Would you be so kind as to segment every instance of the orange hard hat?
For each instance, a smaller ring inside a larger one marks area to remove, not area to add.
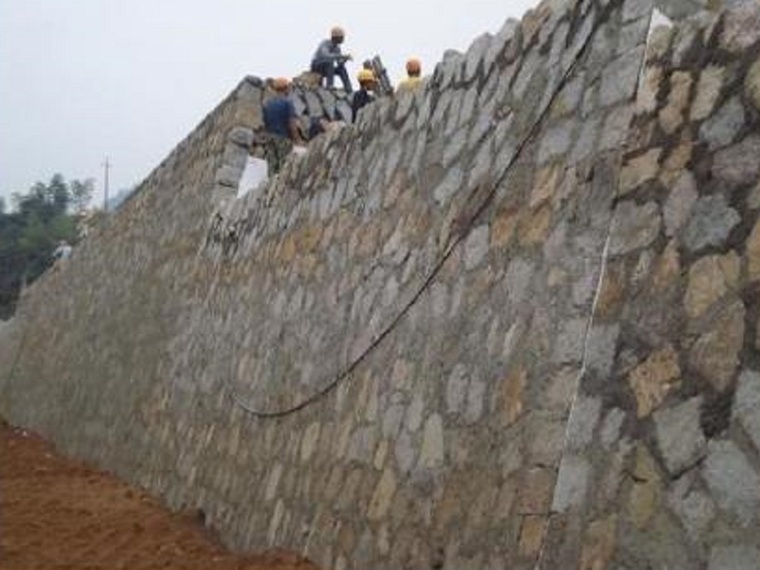
[[[421,71],[421,63],[419,59],[415,58],[410,58],[406,63],[406,69],[407,73],[411,74],[415,73],[419,74]]]
[[[331,29],[331,38],[343,38],[345,37],[345,33],[342,27],[338,26],[336,26]]]
[[[282,77],[278,77],[272,81],[272,85],[273,89],[280,92],[284,91],[288,89],[290,85],[290,81],[286,78]]]

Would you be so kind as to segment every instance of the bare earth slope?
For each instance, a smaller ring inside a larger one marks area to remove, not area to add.
[[[230,554],[203,529],[197,516],[169,514],[156,500],[106,474],[94,470],[80,463],[58,456],[50,444],[30,433],[15,429],[0,420],[0,570],[64,570],[166,569],[179,570],[317,570],[315,566],[292,555],[276,553],[259,556],[241,557]]]

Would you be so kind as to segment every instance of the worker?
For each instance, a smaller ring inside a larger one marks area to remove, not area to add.
[[[264,123],[268,135],[264,148],[264,152],[270,176],[279,172],[287,156],[291,151],[294,145],[301,145],[305,144],[300,132],[298,120],[294,105],[289,96],[291,85],[289,80],[285,78],[277,78],[271,82],[276,95],[265,103],[263,110]]]
[[[357,116],[360,109],[375,100],[374,92],[376,79],[374,73],[371,69],[363,68],[359,72],[357,77],[360,88],[353,96],[352,103],[352,122],[356,122]]]
[[[347,55],[342,54],[340,45],[344,42],[345,36],[344,30],[340,27],[332,27],[330,38],[325,40],[320,43],[312,59],[311,66],[311,72],[318,74],[326,80],[326,88],[331,89],[334,85],[334,77],[337,73],[343,84],[344,90],[348,93],[352,93],[352,88],[349,76],[345,66],[346,62],[352,59],[351,55]]]
[[[419,59],[415,58],[411,58],[406,63],[407,78],[400,82],[397,88],[397,92],[401,93],[402,92],[411,91],[417,88],[421,82],[421,63]]]

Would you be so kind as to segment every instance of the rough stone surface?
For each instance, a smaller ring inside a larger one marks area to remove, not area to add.
[[[700,424],[701,398],[694,398],[674,408],[665,409],[655,412],[654,419],[659,447],[668,470],[673,475],[678,474],[692,467],[703,457],[707,442],[702,432]]]
[[[655,240],[660,231],[661,225],[661,218],[657,205],[651,202],[639,206],[631,201],[625,201],[617,206],[610,241],[610,255],[622,255],[648,246]]]
[[[736,516],[746,525],[757,519],[760,505],[760,475],[749,462],[747,456],[732,441],[715,441],[710,443],[707,457],[703,469],[705,478],[716,499],[719,508],[727,511]]]
[[[691,367],[706,378],[718,391],[724,391],[729,387],[733,379],[739,363],[739,354],[744,340],[745,318],[746,311],[742,302],[735,302],[715,317],[709,330],[699,337],[692,347],[690,355],[690,363]]]
[[[758,451],[760,451],[760,376],[757,372],[746,370],[740,374],[738,388],[736,394],[736,404],[734,410],[735,415],[746,432],[752,440]]]
[[[637,403],[637,412],[639,417],[646,417],[663,402],[669,393],[680,386],[681,374],[677,352],[669,346],[652,354],[641,364],[634,369],[629,376],[629,383],[634,392]]]
[[[723,570],[727,569],[736,570],[752,570],[760,567],[760,550],[754,546],[748,545],[718,546],[711,551],[708,570]]]
[[[693,252],[699,251],[709,246],[719,246],[723,244],[731,231],[739,222],[740,218],[736,210],[727,205],[726,200],[721,194],[700,198],[694,206],[690,220],[685,228],[683,237],[685,245]]]
[[[303,552],[324,568],[571,569],[697,568],[746,563],[760,547],[757,383],[760,258],[758,109],[755,94],[756,32],[747,1],[713,2],[678,0],[709,9],[655,31],[645,49],[649,0],[549,0],[495,37],[482,36],[465,55],[449,55],[411,98],[382,98],[364,109],[358,122],[321,135],[252,194],[233,196],[250,134],[261,129],[261,103],[271,96],[263,82],[246,80],[166,159],[104,228],[80,243],[69,265],[48,273],[25,291],[16,324],[0,327],[0,415],[52,438],[61,450],[124,475],[178,509],[201,509],[225,543],[239,550],[281,548]],[[299,88],[292,93],[298,113],[318,111],[339,119],[351,110],[341,95]],[[20,331],[29,331],[19,359]]]

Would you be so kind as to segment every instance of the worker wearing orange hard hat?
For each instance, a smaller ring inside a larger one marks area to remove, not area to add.
[[[340,47],[345,38],[345,31],[340,27],[335,27],[331,28],[330,38],[322,41],[319,45],[311,61],[311,71],[318,74],[325,79],[327,89],[333,88],[335,74],[339,76],[347,93],[352,93],[352,88],[349,76],[345,66],[346,62],[352,59],[351,55],[343,54]]]
[[[373,93],[375,86],[376,78],[374,72],[370,69],[364,68],[359,71],[357,77],[360,87],[353,95],[352,104],[352,122],[356,122],[358,111],[368,104],[374,101],[375,97]]]
[[[417,88],[421,82],[421,61],[416,58],[410,58],[406,63],[407,78],[406,78],[400,82],[397,88],[397,92],[402,92],[411,91]]]
[[[295,107],[289,96],[291,84],[288,79],[282,77],[271,80],[271,86],[275,94],[267,100],[263,107],[264,124],[268,134],[267,143],[264,147],[265,158],[268,164],[270,176],[279,172],[287,156],[291,151],[294,144],[299,145],[305,143],[300,133],[298,119]]]

